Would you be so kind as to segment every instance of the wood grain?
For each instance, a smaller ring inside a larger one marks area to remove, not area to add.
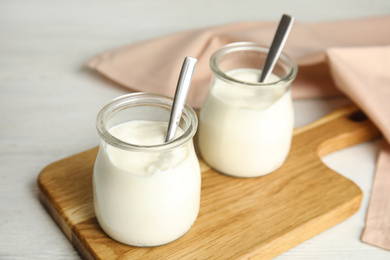
[[[179,239],[164,246],[149,248],[142,248],[127,246],[112,240],[100,229],[94,214],[92,202],[92,171],[97,152],[97,147],[51,164],[42,170],[38,179],[41,201],[72,243],[86,259],[237,259],[270,259],[346,219],[358,210],[362,197],[360,189],[352,182],[326,167],[321,161],[320,156],[355,144],[373,139],[379,135],[378,130],[367,120],[352,120],[354,114],[359,113],[354,105],[336,111],[307,126],[295,130],[290,154],[283,166],[272,174],[263,177],[246,179],[234,178],[221,174],[208,167],[199,156],[202,172],[202,189],[201,206],[198,218],[189,232]]]

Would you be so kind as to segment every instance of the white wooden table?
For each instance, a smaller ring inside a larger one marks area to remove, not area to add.
[[[302,22],[355,18],[390,14],[390,0],[362,0],[290,1],[274,0],[268,1],[250,0],[232,1],[216,0],[202,1],[148,0],[138,1],[120,0],[112,1],[104,0],[84,1],[74,0],[60,1],[38,0],[0,0],[0,259],[81,259],[78,254],[65,237],[38,200],[36,180],[41,169],[50,163],[98,145],[99,140],[95,128],[95,118],[100,108],[113,98],[129,91],[83,67],[84,63],[94,55],[133,42],[184,30],[245,20],[278,20],[282,13],[289,13]],[[327,156],[324,160],[327,165],[354,181],[365,193],[360,211],[344,222],[277,257],[283,259],[390,259],[390,252],[362,243],[360,237],[363,228],[379,144],[375,141],[356,146]],[[295,101],[296,117],[296,126],[304,125],[349,102],[343,98],[336,99]]]

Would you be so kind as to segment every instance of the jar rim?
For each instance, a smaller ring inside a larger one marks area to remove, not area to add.
[[[217,62],[219,58],[228,53],[245,50],[249,50],[261,52],[268,54],[269,48],[254,42],[234,42],[223,46],[213,53],[210,59],[210,67],[214,74],[216,76],[222,80],[235,83],[237,85],[244,87],[259,89],[270,89],[276,86],[286,86],[286,83],[293,81],[296,76],[298,71],[298,67],[294,59],[290,57],[290,56],[283,52],[280,54],[279,59],[281,59],[288,64],[291,69],[285,76],[281,77],[278,81],[270,82],[245,82],[232,77],[228,75],[220,69]]]
[[[173,98],[162,94],[142,92],[138,92],[134,93],[126,94],[113,99],[101,109],[96,118],[96,126],[99,136],[107,143],[115,147],[130,151],[147,152],[156,152],[170,150],[182,145],[191,139],[192,139],[196,132],[198,124],[197,116],[194,110],[187,104],[184,105],[182,117],[185,116],[190,120],[189,126],[182,135],[166,143],[154,145],[138,145],[129,143],[117,138],[110,133],[106,126],[107,121],[109,120],[109,116],[123,109],[138,105],[150,105],[156,106],[156,103],[166,108],[171,109],[173,101]]]

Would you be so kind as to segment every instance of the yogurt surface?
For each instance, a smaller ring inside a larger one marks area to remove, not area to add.
[[[248,88],[243,88],[217,78],[216,78],[200,112],[199,139],[199,146],[202,156],[208,164],[220,172],[237,177],[253,177],[265,175],[275,170],[281,166],[287,157],[291,143],[294,119],[292,103],[290,90],[286,90],[287,86],[279,87],[258,91]],[[256,82],[262,71],[254,69],[236,69],[225,73],[229,76],[243,82]],[[279,81],[278,77],[272,74],[268,82]]]
[[[201,181],[199,164],[191,141],[171,150],[156,152],[141,152],[129,151],[117,148],[102,142],[95,165],[93,178],[94,192],[94,207],[100,225],[109,236],[123,243],[136,246],[155,246],[171,242],[186,233],[192,226],[198,215],[200,200],[200,187]],[[108,130],[112,135],[121,140],[136,145],[155,145],[164,143],[167,126],[167,122],[149,121],[136,120],[115,126]],[[183,135],[183,130],[179,128],[175,136]]]

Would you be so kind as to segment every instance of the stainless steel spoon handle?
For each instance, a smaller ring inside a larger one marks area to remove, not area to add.
[[[288,37],[290,31],[294,20],[294,17],[284,14],[281,19],[279,23],[278,27],[271,45],[265,62],[260,77],[259,82],[266,82],[268,79],[275,65]]]
[[[197,61],[197,59],[192,57],[185,57],[181,70],[175,93],[172,107],[165,142],[168,142],[174,138],[175,134],[181,118],[182,113],[190,86]]]

